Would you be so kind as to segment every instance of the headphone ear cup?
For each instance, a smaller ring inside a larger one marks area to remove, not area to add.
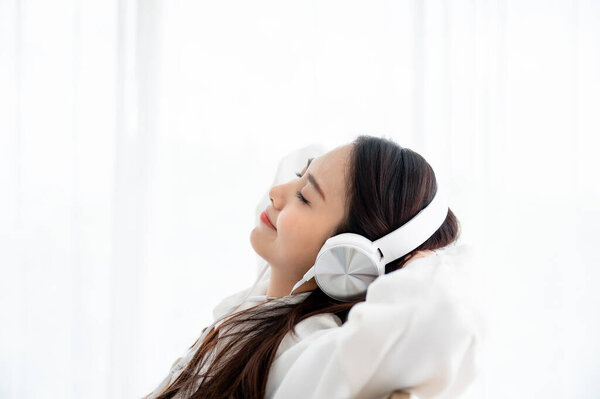
[[[380,261],[381,257],[379,252],[370,240],[360,235],[351,233],[344,233],[326,240],[317,257],[314,268],[316,282],[321,290],[330,297],[342,301],[351,301],[361,298],[366,292],[369,285],[384,272],[383,266]]]

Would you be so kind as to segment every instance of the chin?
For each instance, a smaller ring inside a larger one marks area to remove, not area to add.
[[[251,232],[249,237],[251,246],[256,254],[266,260],[263,247],[264,245],[263,239],[261,239],[260,234],[258,227],[255,227]]]

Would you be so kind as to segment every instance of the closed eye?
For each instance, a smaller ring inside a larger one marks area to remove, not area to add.
[[[310,204],[310,201],[309,201],[304,197],[300,191],[297,191],[296,195],[302,202],[306,204]],[[302,176],[301,174],[296,172],[296,177],[297,175],[300,179]]]
[[[299,190],[296,194],[298,198],[306,204],[310,204],[310,202],[302,195],[300,191]]]

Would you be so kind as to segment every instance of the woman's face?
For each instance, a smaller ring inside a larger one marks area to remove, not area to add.
[[[336,148],[312,160],[308,166],[299,171],[303,176],[271,188],[269,192],[271,203],[266,209],[269,218],[277,230],[272,229],[262,221],[252,231],[250,237],[252,248],[271,265],[273,271],[288,276],[291,284],[301,279],[304,273],[313,266],[319,251],[327,239],[331,237],[335,229],[345,216],[345,189],[347,184],[346,170],[348,163],[352,144],[347,144]],[[298,192],[310,203],[304,203],[298,196]],[[309,179],[309,173],[313,176],[316,184]]]

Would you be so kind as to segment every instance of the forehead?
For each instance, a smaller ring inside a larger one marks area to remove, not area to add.
[[[326,202],[330,202],[334,205],[338,205],[340,201],[344,201],[346,182],[346,170],[348,165],[350,153],[350,145],[336,147],[336,148],[312,160],[307,170],[311,172],[321,187],[325,195]]]

